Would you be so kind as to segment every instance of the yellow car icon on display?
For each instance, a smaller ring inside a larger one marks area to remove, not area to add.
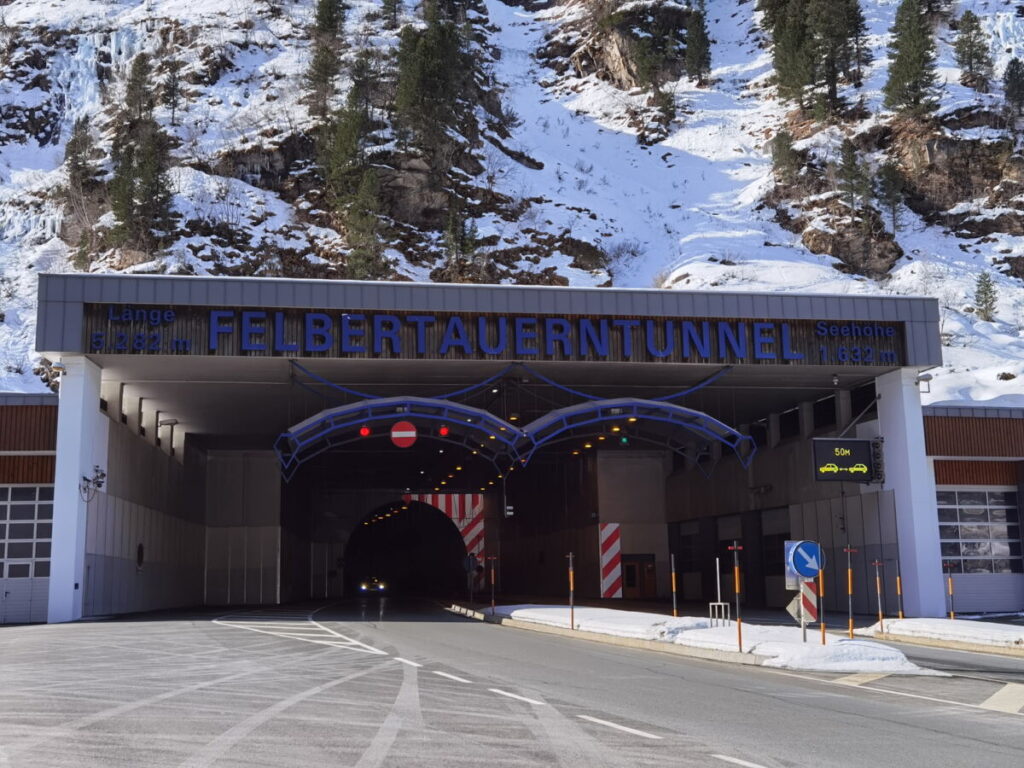
[[[861,473],[866,474],[868,471],[867,465],[859,463],[852,466],[849,470],[850,473]]]
[[[837,465],[833,463],[827,463],[819,468],[819,473],[838,473],[839,469]]]

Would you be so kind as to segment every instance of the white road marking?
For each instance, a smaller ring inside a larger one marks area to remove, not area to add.
[[[293,611],[281,612],[265,611],[239,612],[225,615],[213,620],[214,624],[271,635],[276,637],[330,646],[375,655],[388,656],[387,652],[356,640],[333,630],[314,620],[313,615],[332,606],[325,607],[302,614]]]
[[[434,674],[458,682],[468,684],[472,684],[472,681],[463,678],[452,674],[441,671],[434,670]]]
[[[1024,708],[1024,685],[1015,683],[1008,683],[979,705],[984,708],[1016,714],[1021,713]]]
[[[394,657],[394,660],[412,667],[416,667],[418,668],[423,666],[423,664],[419,663],[400,657]]]
[[[628,733],[646,738],[660,741],[663,737],[647,732],[618,724],[608,721],[586,715],[577,715],[582,719],[598,724]]]
[[[758,764],[746,761],[741,759],[719,754],[712,754],[711,756],[715,758],[735,765],[742,766],[745,768],[766,768]]]
[[[888,676],[887,674],[877,673],[858,673],[847,675],[836,679],[831,682],[840,684],[858,686],[877,681]]]
[[[499,695],[518,700],[538,706],[546,706],[546,702],[539,701],[495,688],[490,688],[489,691]]]

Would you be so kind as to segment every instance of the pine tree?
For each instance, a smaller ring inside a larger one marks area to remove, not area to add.
[[[383,226],[380,217],[381,208],[379,180],[375,171],[371,167],[363,175],[357,192],[348,208],[345,218],[346,231],[348,243],[351,249],[346,262],[346,277],[353,279],[383,279],[391,273],[391,263],[384,257]]]
[[[398,27],[398,19],[402,6],[401,0],[383,0],[383,13],[385,21],[385,29],[394,29]]]
[[[705,16],[701,11],[695,11],[689,18],[686,35],[685,68],[687,75],[701,85],[704,84],[711,68],[711,51]]]
[[[793,137],[788,131],[782,130],[772,139],[771,148],[774,170],[782,182],[788,184],[794,181],[799,170],[799,156],[793,146]]]
[[[89,120],[86,115],[77,119],[74,124],[71,135],[65,147],[65,163],[67,167],[69,199],[80,200],[84,192],[95,180],[96,172],[90,157],[95,145],[90,129]]]
[[[838,172],[838,185],[851,211],[856,211],[858,202],[870,193],[870,180],[857,154],[856,148],[849,139],[844,139],[840,148],[841,157]]]
[[[932,111],[935,107],[933,92],[936,80],[934,43],[926,16],[922,12],[919,0],[902,0],[897,12],[893,30],[894,38],[890,48],[889,78],[883,89],[885,96],[885,105],[898,111],[919,114]]]
[[[859,0],[843,0],[844,4],[843,9],[846,17],[847,41],[848,49],[844,55],[845,65],[844,72],[848,78],[852,78],[856,87],[861,87],[863,76],[863,68],[872,62],[871,51],[867,41],[867,24]]]
[[[757,9],[763,13],[764,28],[772,34],[774,39],[777,25],[784,16],[786,12],[789,0],[758,0]]]
[[[171,112],[171,125],[176,126],[176,113],[181,101],[180,72],[182,64],[179,60],[171,59],[167,64],[167,74],[164,80],[162,99],[164,105],[170,108]]]
[[[992,59],[990,53],[990,39],[981,26],[979,18],[972,11],[966,10],[960,20],[958,35],[954,47],[956,61],[963,71],[965,80],[973,87],[986,84],[992,73]]]
[[[124,107],[131,119],[139,119],[151,113],[153,108],[153,99],[150,81],[151,69],[149,58],[145,53],[140,53],[133,59],[126,86],[124,101]]]
[[[1008,64],[1004,73],[1003,81],[1005,96],[1008,105],[1019,114],[1024,110],[1024,63],[1018,58],[1013,58]]]
[[[776,23],[775,42],[773,55],[780,97],[796,102],[802,110],[805,106],[806,89],[813,83],[814,73],[814,54],[812,42],[809,38],[806,20],[807,4],[806,0],[791,0],[786,10]]]
[[[342,0],[317,0],[314,25],[317,33],[322,36],[334,38],[341,33],[345,18],[345,7]]]
[[[313,110],[316,115],[323,116],[327,114],[329,101],[334,89],[334,80],[340,69],[340,62],[331,44],[323,41],[317,41],[314,45],[314,52],[309,69],[306,74],[306,81],[311,90]]]
[[[898,232],[899,226],[899,207],[903,200],[905,187],[903,178],[897,165],[891,161],[887,161],[880,167],[878,175],[878,198],[890,215],[891,225],[894,234]]]
[[[454,24],[434,18],[422,32],[408,25],[401,31],[398,55],[398,72],[395,101],[395,109],[399,129],[404,135],[414,134],[422,146],[437,147],[456,118],[456,102],[461,92],[468,88],[472,65],[464,53],[463,42]]]
[[[137,120],[131,120],[114,142],[112,154],[115,161],[115,171],[110,187],[111,206],[117,223],[112,234],[117,242],[140,248],[149,252],[159,245],[175,220],[171,209],[171,195],[168,174],[170,141],[150,114]]]
[[[993,279],[987,271],[983,271],[977,278],[975,290],[974,302],[978,317],[983,321],[992,322],[995,318],[996,307],[998,295]]]
[[[837,8],[837,0],[809,0],[807,7],[807,28],[816,75],[814,79],[825,87],[825,95],[823,103],[826,114],[831,115],[841,106],[838,94],[838,82],[841,71],[847,68],[847,57],[849,50],[849,31],[847,26],[848,20],[844,7]]]
[[[339,207],[353,196],[362,178],[365,161],[363,150],[363,142],[368,130],[368,123],[365,112],[357,106],[349,105],[338,113],[323,160],[324,174],[336,205]]]

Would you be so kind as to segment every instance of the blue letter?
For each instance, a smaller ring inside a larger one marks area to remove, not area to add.
[[[566,357],[572,357],[572,342],[570,336],[570,325],[567,320],[560,318],[546,318],[544,335],[545,337],[545,352],[548,357],[553,357],[555,354],[554,348],[556,342],[560,344],[562,348],[561,354]]]
[[[421,355],[426,354],[425,326],[428,324],[434,324],[435,320],[435,316],[421,315],[409,315],[406,319],[417,326],[416,331],[417,354]]]
[[[774,330],[774,323],[759,322],[754,324],[753,329],[753,337],[754,353],[755,359],[777,359],[777,355],[775,351],[771,350],[765,351],[762,345],[775,343],[774,335],[769,333]]]
[[[218,349],[218,334],[230,334],[233,330],[233,324],[223,324],[220,320],[233,319],[235,312],[223,310],[212,310],[210,314],[210,323],[209,342],[210,350],[214,351]]]
[[[623,357],[628,358],[632,356],[632,334],[633,328],[639,326],[640,320],[614,320],[612,324],[622,329]]]
[[[706,321],[701,322],[701,335],[698,336],[695,323],[691,321],[683,321],[681,328],[682,344],[682,357],[687,360],[692,356],[691,344],[695,347],[698,357],[705,359],[710,359],[711,353],[710,322]]]
[[[252,342],[250,336],[264,337],[266,332],[266,326],[257,326],[253,324],[255,320],[265,320],[266,313],[261,311],[244,311],[242,314],[242,338],[241,349],[244,351],[266,351],[266,343],[262,341]]]
[[[792,350],[791,345],[790,329],[788,323],[781,323],[781,333],[783,358],[787,360],[795,360],[804,359],[804,354]],[[819,323],[820,326],[824,327],[825,323]]]
[[[343,314],[341,317],[341,351],[343,354],[360,353],[365,353],[366,349],[363,345],[355,343],[355,341],[364,337],[365,333],[365,328],[354,325],[362,322],[366,318],[361,314]]]
[[[274,350],[280,352],[298,351],[299,348],[297,343],[287,343],[284,339],[284,313],[280,311],[276,311],[275,317]]]
[[[458,316],[452,316],[448,321],[440,347],[439,352],[442,356],[447,354],[451,347],[460,347],[465,355],[472,355],[472,350],[462,319]]]
[[[818,321],[815,326],[815,331],[817,335],[822,336],[828,336],[828,326],[826,321]],[[783,326],[784,328],[787,326]]]
[[[608,321],[604,319],[599,321],[599,331],[595,329],[593,321],[582,317],[579,322],[580,350],[580,355],[587,355],[591,346],[598,357],[607,357],[609,346],[609,332]]]
[[[489,355],[500,355],[504,353],[507,346],[507,317],[499,317],[495,319],[498,336],[496,346],[490,346],[488,339],[488,318],[481,316],[478,320],[478,344],[482,352]]]
[[[747,329],[746,324],[742,322],[738,323],[737,331],[733,330],[731,324],[725,321],[718,321],[718,355],[720,359],[725,359],[730,356],[727,347],[731,348],[733,356],[741,360],[746,359],[748,353],[747,342]]]
[[[537,322],[536,318],[530,317],[516,317],[514,323],[515,348],[517,356],[530,355],[538,355],[538,348],[531,346],[527,346],[525,342],[537,338],[537,332],[535,327]]]
[[[656,330],[655,321],[651,320],[646,320],[646,344],[648,352],[654,357],[659,358],[664,358],[670,356],[674,351],[675,346],[674,325],[673,321],[667,320],[664,325],[666,345],[663,349],[658,349],[656,345]]]
[[[305,330],[304,347],[306,352],[326,352],[333,346],[332,317],[323,313],[310,312],[305,314]]]
[[[399,335],[400,321],[395,315],[373,315],[373,352],[379,356],[382,352],[384,338],[390,340],[391,354],[397,356],[401,356],[401,344]],[[386,322],[390,326],[387,328],[383,327]]]

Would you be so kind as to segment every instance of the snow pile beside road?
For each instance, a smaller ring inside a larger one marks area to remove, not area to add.
[[[914,619],[888,620],[884,622],[885,633],[889,635],[943,641],[949,641],[1024,650],[1024,627],[1007,624],[962,620],[912,618]],[[878,623],[872,626],[856,630],[856,635],[873,636],[882,630]]]
[[[902,652],[869,640],[828,637],[827,645],[820,645],[820,636],[813,630],[808,630],[808,642],[803,644],[801,631],[797,627],[749,625],[743,627],[743,652],[766,657],[765,666],[787,669],[846,673],[869,672],[908,674],[931,674],[909,661]],[[707,618],[699,617],[672,618],[657,614],[588,607],[578,607],[574,614],[575,629],[618,637],[658,641],[711,650],[737,651],[736,626],[711,627]],[[569,606],[523,604],[496,607],[497,615],[521,621],[566,628],[570,626]]]

